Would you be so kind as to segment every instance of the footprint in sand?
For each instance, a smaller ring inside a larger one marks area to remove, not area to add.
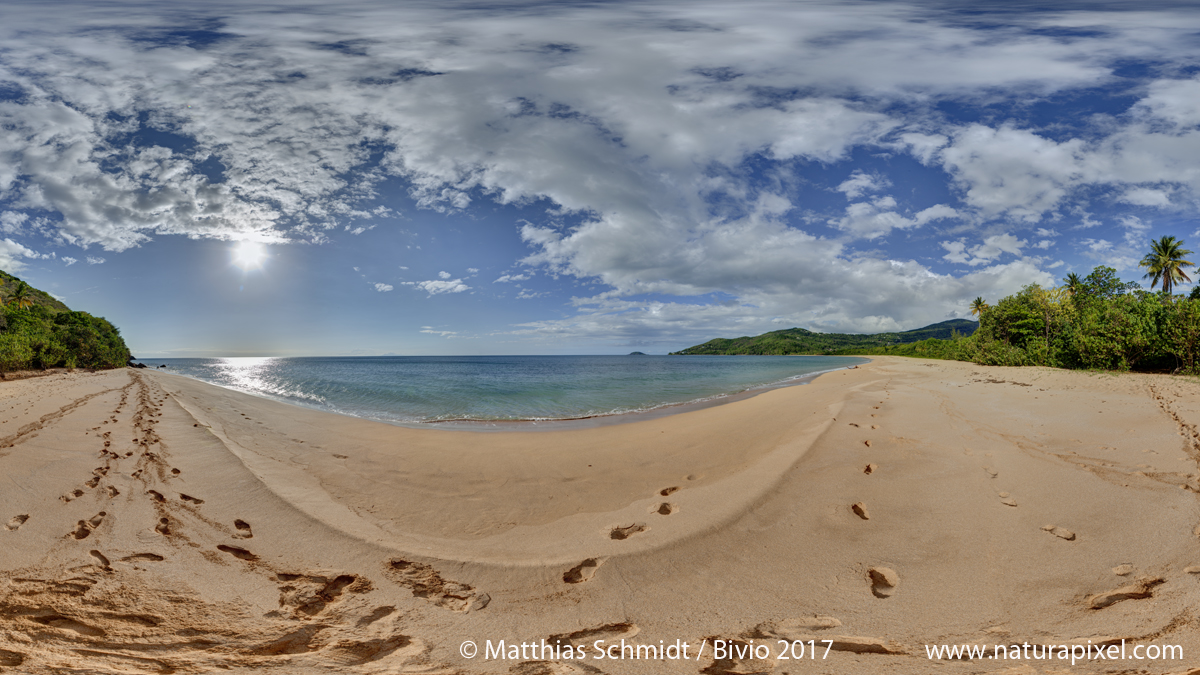
[[[8,531],[17,531],[29,518],[29,514],[21,514],[11,518],[5,526]]]
[[[153,490],[149,490],[145,493],[153,499],[158,502],[164,502],[165,498],[162,494],[157,491]]]
[[[640,633],[640,627],[631,623],[621,622],[608,624],[564,634],[552,635],[548,637],[547,642],[557,646],[564,646],[568,645],[577,646],[585,645],[590,646],[597,640],[605,640],[607,644],[624,639],[628,640]]]
[[[107,486],[106,490],[110,498],[114,498],[120,494],[119,490],[113,486]]]
[[[876,597],[883,598],[890,597],[894,592],[900,581],[898,574],[892,569],[885,567],[873,567],[868,570],[868,575],[872,583],[872,592]]]
[[[160,534],[166,536],[170,534],[169,519],[165,517],[160,518],[154,529]]]
[[[106,570],[110,569],[110,562],[100,551],[96,550],[91,550],[89,553],[99,564],[102,568]]]
[[[238,519],[234,521],[234,525],[237,531],[234,535],[235,538],[241,538],[248,539],[253,537],[253,536],[250,524],[243,520]]]
[[[1088,598],[1088,604],[1093,609],[1101,609],[1124,600],[1148,598],[1152,596],[1152,589],[1165,581],[1159,577],[1152,578],[1146,577],[1134,583],[1114,590],[1093,595]]]
[[[839,619],[826,615],[815,615],[815,616],[795,618],[776,622],[771,622],[760,624],[755,628],[755,633],[770,638],[777,638],[791,641],[800,636],[809,636],[814,632],[839,627],[843,624]]]
[[[480,592],[470,585],[442,578],[432,566],[423,563],[396,558],[388,561],[384,568],[384,574],[392,581],[412,591],[414,597],[420,597],[433,604],[453,611],[466,613],[485,609],[491,601],[490,594]]]
[[[230,554],[242,560],[249,561],[256,561],[258,557],[247,550],[239,547],[224,545],[218,545],[216,549]]]
[[[878,465],[874,463],[868,463],[864,468],[863,473],[866,475],[870,475],[874,473],[878,469]]]
[[[584,663],[573,661],[525,661],[511,667],[508,671],[509,675],[603,675],[603,671]]]
[[[1000,492],[998,495],[1002,504],[1012,507],[1016,507],[1018,505],[1016,501],[1011,497],[1009,493],[1005,492]]]
[[[98,484],[100,479],[99,476],[94,476],[84,484],[89,488],[95,488]]]
[[[1050,524],[1042,527],[1041,529],[1067,541],[1071,541],[1075,540],[1076,536],[1072,531]]]
[[[204,499],[199,499],[186,494],[179,494],[181,500],[185,501],[190,502],[197,505],[201,505],[204,503]]]
[[[71,534],[75,539],[80,540],[87,538],[90,535],[91,531],[88,527],[86,522],[82,520],[78,521],[76,529]]]
[[[575,584],[585,582],[591,579],[595,574],[599,566],[603,564],[604,559],[589,558],[567,571],[563,576],[563,582],[570,584]]]
[[[1111,569],[1113,573],[1118,576],[1126,576],[1132,573],[1135,569],[1133,565],[1127,563],[1125,564],[1121,564]]]
[[[76,498],[83,496],[84,492],[81,489],[77,489],[66,495],[59,498],[64,502],[69,502]]]
[[[869,440],[864,440],[863,443],[866,447],[871,447],[872,445],[871,441]]]
[[[851,509],[855,515],[864,520],[869,520],[870,518],[869,513],[865,505],[861,502],[858,502],[851,505]]]
[[[670,503],[664,502],[652,510],[661,515],[671,515],[677,511],[677,507]]]
[[[14,667],[19,666],[25,661],[25,655],[22,653],[8,650],[0,649],[0,666],[9,667]]]
[[[177,468],[172,468],[170,472],[174,475],[178,475],[182,472]]]
[[[121,562],[131,562],[152,561],[157,562],[165,560],[164,556],[152,553],[138,553],[121,558]]]
[[[999,475],[997,471],[989,467],[983,467],[983,471],[991,478],[995,478]]]
[[[873,425],[875,424],[871,425],[871,429],[875,430],[879,429],[879,425]]]
[[[662,496],[668,496],[679,490],[680,488],[676,486],[673,486],[662,489],[659,493]]]
[[[103,522],[104,518],[108,513],[101,511],[90,519],[88,520],[88,524],[93,528],[97,527]]]
[[[635,534],[643,532],[649,529],[645,524],[637,523],[631,525],[620,527],[616,527],[612,528],[609,534],[610,538],[614,540],[624,540]]]

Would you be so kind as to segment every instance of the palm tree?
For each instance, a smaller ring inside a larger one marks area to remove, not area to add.
[[[1082,288],[1083,283],[1079,276],[1075,273],[1070,273],[1063,280],[1065,283],[1065,287],[1069,293],[1073,296],[1077,295]]]
[[[1151,242],[1151,250],[1138,265],[1149,269],[1143,278],[1151,278],[1151,288],[1161,283],[1163,290],[1167,295],[1171,295],[1171,289],[1178,281],[1190,281],[1189,277],[1181,269],[1195,264],[1182,258],[1194,252],[1182,248],[1183,242],[1172,236],[1163,236],[1160,240]]]
[[[31,292],[32,290],[25,281],[19,281],[9,296],[7,304],[14,306],[15,309],[22,309],[33,306],[35,303]]]
[[[971,311],[972,315],[978,315],[982,316],[983,312],[987,310],[989,306],[981,297],[977,297],[971,304]]]

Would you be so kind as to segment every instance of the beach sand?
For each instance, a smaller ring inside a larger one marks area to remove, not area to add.
[[[582,429],[492,432],[404,428],[289,406],[149,369],[69,373],[0,384],[0,671],[18,673],[699,673],[1188,673],[1200,665],[1200,383],[1187,377],[986,367],[954,362],[878,358],[867,365],[723,405],[654,419]],[[926,644],[1120,645],[1124,639],[1128,660],[928,659]],[[596,659],[595,641],[633,646],[687,645],[687,659]],[[1180,645],[1184,659],[1132,660],[1135,645]],[[801,661],[779,658],[781,646],[811,641]],[[505,642],[505,658],[487,658],[487,642]],[[555,653],[510,647],[544,641]],[[714,659],[716,640],[738,653]],[[474,659],[459,650],[468,639],[479,647]]]

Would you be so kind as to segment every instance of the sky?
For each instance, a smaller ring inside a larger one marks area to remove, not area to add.
[[[1154,238],[1171,235],[1200,250],[1200,9],[1183,2],[495,2],[150,2],[6,2],[0,12],[0,268],[118,326],[137,357],[296,355],[610,354],[675,351],[707,340],[798,327],[824,332],[885,332],[970,316],[971,299],[996,300],[1034,282],[1047,287],[1105,264],[1144,284],[1138,263]]]

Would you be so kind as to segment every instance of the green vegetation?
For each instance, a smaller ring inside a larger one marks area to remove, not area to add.
[[[0,313],[0,372],[7,371],[58,367],[77,368],[112,368],[125,366],[130,359],[130,353],[117,328],[103,318],[95,317],[85,312],[71,311],[66,305],[47,294],[6,273],[0,272],[0,295],[5,301]]]
[[[673,353],[677,355],[786,355],[815,354],[830,355],[880,353],[872,350],[899,346],[906,347],[931,340],[947,340],[972,333],[978,327],[975,322],[963,319],[955,319],[917,329],[898,333],[885,333],[866,335],[827,333],[817,333],[799,328],[794,328],[771,332],[755,337],[743,337],[732,339],[717,339]]]
[[[1082,279],[1068,277],[1066,285],[1048,290],[1033,284],[1008,297],[981,313],[980,328],[971,338],[938,347],[948,355],[934,358],[951,358],[989,365],[1043,365],[1056,367],[1113,370],[1165,370],[1197,373],[1200,365],[1200,301],[1162,292],[1146,292],[1134,283],[1121,282],[1112,268],[1101,266]],[[1164,266],[1157,276],[1153,267],[1150,276],[1170,288],[1170,266]],[[1175,247],[1176,261],[1188,253]]]
[[[968,335],[962,324],[975,325],[968,321],[948,322],[905,333],[873,335],[816,334],[799,329],[772,332],[757,337],[711,341],[676,354],[798,354],[891,355],[969,361],[985,365],[1025,366],[1034,365],[1079,369],[1170,371],[1200,374],[1200,293],[1194,291],[1188,296],[1142,290],[1138,284],[1122,282],[1113,268],[1101,266],[1082,279],[1072,273],[1060,287],[1047,289],[1033,284],[989,307],[980,297],[970,304],[980,318],[978,329]],[[1169,287],[1181,277],[1170,271],[1187,265],[1180,243],[1166,238],[1154,243],[1168,254],[1145,262],[1155,283]],[[922,333],[954,330],[956,335],[926,335]]]

